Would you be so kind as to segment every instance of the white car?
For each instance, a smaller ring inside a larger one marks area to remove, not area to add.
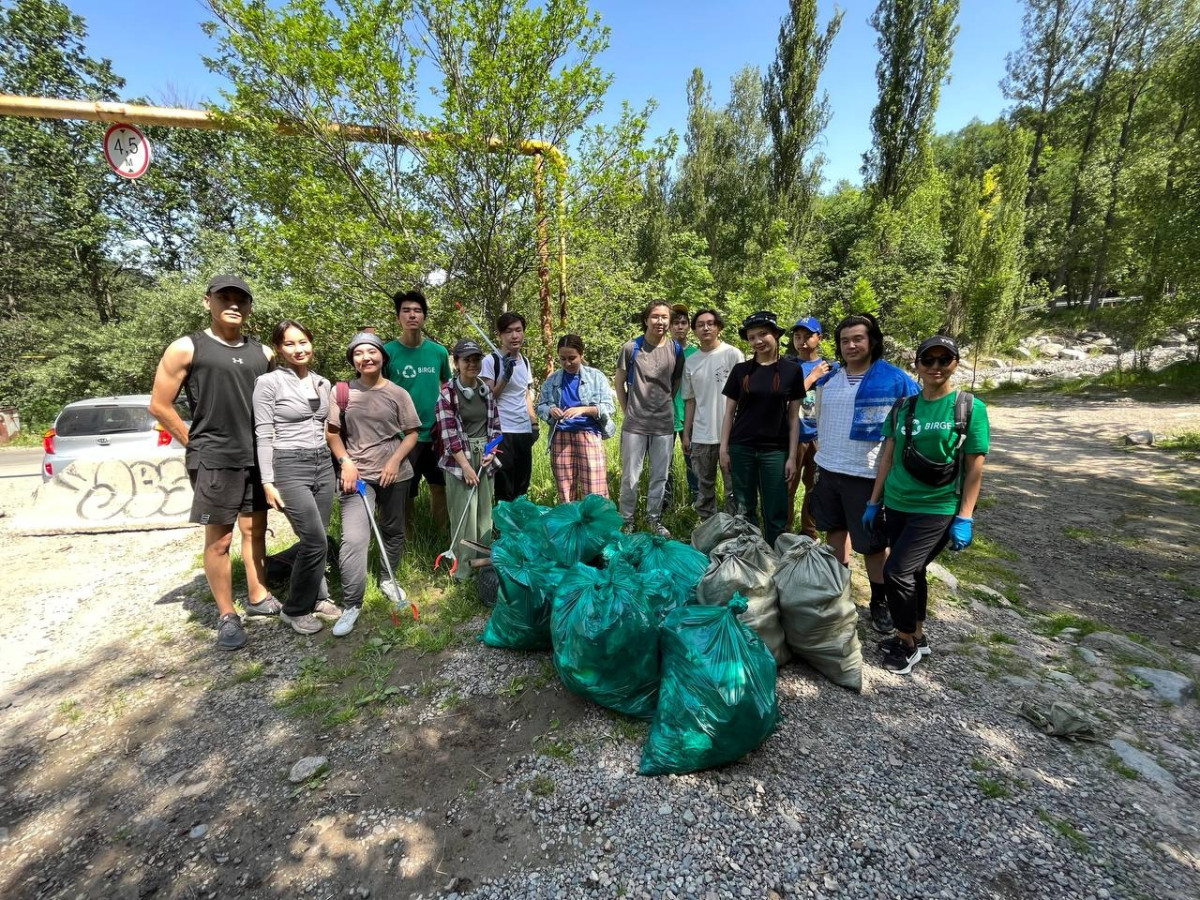
[[[43,435],[44,456],[42,466],[43,481],[50,481],[73,461],[136,458],[156,462],[167,456],[181,455],[185,449],[162,428],[148,410],[151,398],[149,394],[104,397],[79,401],[67,405],[59,414],[52,428]],[[186,423],[191,413],[180,403],[176,408]]]

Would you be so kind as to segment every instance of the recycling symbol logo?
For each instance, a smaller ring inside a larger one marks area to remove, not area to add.
[[[407,364],[402,368],[401,373],[402,377],[406,379],[414,379],[417,374],[415,367],[410,364]]]

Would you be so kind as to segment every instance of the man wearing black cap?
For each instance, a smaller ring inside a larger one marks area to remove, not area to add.
[[[185,447],[186,465],[194,492],[190,521],[205,525],[204,570],[219,613],[217,640],[219,648],[234,651],[245,644],[245,632],[234,606],[230,552],[234,522],[239,526],[249,594],[245,609],[248,616],[278,615],[282,605],[270,594],[265,581],[265,539],[268,507],[255,463],[252,402],[255,379],[268,370],[270,351],[256,340],[241,333],[253,301],[249,286],[238,276],[220,275],[210,281],[203,302],[211,317],[209,328],[175,340],[166,350],[157,369],[149,409],[164,429]],[[180,418],[173,404],[183,388],[192,414],[190,425]]]

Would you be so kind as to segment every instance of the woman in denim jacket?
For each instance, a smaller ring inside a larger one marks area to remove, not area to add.
[[[613,393],[606,376],[598,370],[584,365],[584,343],[578,335],[567,334],[558,343],[559,368],[543,384],[537,409],[538,416],[550,424],[549,446],[552,469],[562,503],[581,499],[590,493],[609,498],[607,462],[603,441],[615,433]]]

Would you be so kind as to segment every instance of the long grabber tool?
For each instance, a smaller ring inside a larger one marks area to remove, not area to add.
[[[453,533],[449,548],[437,556],[435,560],[435,572],[439,570],[444,558],[450,560],[450,567],[448,571],[452,577],[456,574],[459,564],[454,550],[458,543],[462,527],[474,501],[478,490],[478,480],[469,493],[466,504]],[[495,451],[503,439],[501,434],[484,446],[484,457]],[[478,478],[487,477],[485,473],[481,472],[476,474]]]
[[[375,536],[382,561],[393,586],[398,592],[400,588],[396,579],[379,529],[366,496],[366,483],[359,478],[356,482],[356,490],[363,500],[368,518]],[[408,601],[415,621],[419,619],[419,611],[415,602]],[[393,604],[392,618],[393,626],[399,626],[398,612]]]
[[[457,309],[464,315],[493,353],[500,357],[504,356],[480,326],[460,302],[456,302]]]

